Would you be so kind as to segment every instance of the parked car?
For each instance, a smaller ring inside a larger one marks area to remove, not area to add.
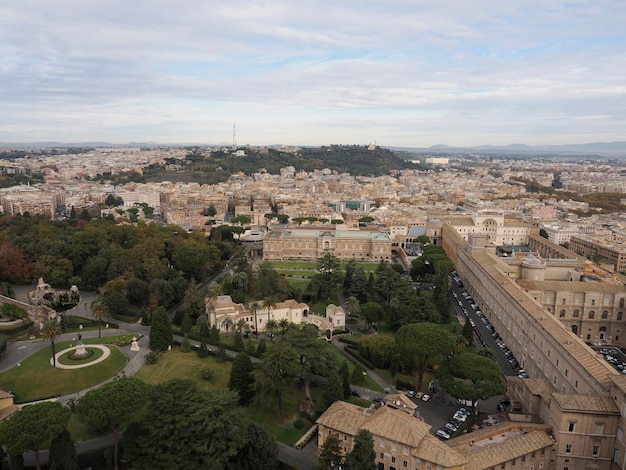
[[[426,402],[430,400],[431,396],[428,394],[424,394],[421,399]]]
[[[356,390],[352,390],[352,395],[357,397],[361,397],[361,393],[360,392]]]
[[[382,396],[375,396],[373,399],[374,402],[381,403],[385,400],[384,399]]]
[[[458,411],[453,415],[453,419],[461,422],[465,422],[469,416],[464,413],[459,411]]]
[[[436,433],[437,436],[445,440],[451,439],[450,438],[451,436],[447,429],[439,429]]]
[[[451,432],[455,432],[459,429],[459,425],[451,421],[451,422],[446,423],[444,427]]]
[[[422,392],[417,392],[415,396],[415,398],[420,399],[423,397],[424,393]]]
[[[411,390],[412,391],[408,391],[406,395],[408,396],[406,397],[413,398],[416,394],[416,392]]]

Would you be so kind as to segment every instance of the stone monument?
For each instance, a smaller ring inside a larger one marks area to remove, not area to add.
[[[86,350],[82,341],[82,335],[78,333],[78,340],[76,349],[74,355],[74,357],[79,358],[87,357],[88,353]]]
[[[140,351],[140,347],[138,344],[137,338],[135,337],[133,337],[131,344],[130,351],[137,352],[135,351]]]

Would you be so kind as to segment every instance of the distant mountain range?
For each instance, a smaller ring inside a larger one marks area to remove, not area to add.
[[[617,141],[615,142],[599,142],[580,144],[542,145],[534,146],[523,144],[512,144],[504,146],[487,145],[468,147],[458,147],[441,144],[429,147],[412,147],[384,146],[389,149],[396,150],[433,153],[478,153],[495,154],[532,155],[598,155],[610,157],[626,157],[626,141]],[[123,144],[113,144],[106,142],[85,142],[73,143],[51,142],[13,143],[0,142],[0,148],[13,148],[54,147],[58,148],[77,147],[146,147],[169,146],[203,146],[208,144],[189,143],[185,144],[171,144],[151,142],[131,142]],[[211,146],[219,146],[227,144],[212,144]],[[316,147],[314,146],[302,145],[308,147]]]
[[[504,146],[499,146],[487,145],[471,147],[456,147],[441,144],[425,148],[393,147],[388,147],[399,150],[441,153],[476,153],[499,154],[536,155],[598,155],[610,157],[626,157],[626,141],[617,141],[615,142],[600,142],[581,144],[545,145],[532,146],[524,144],[512,144]]]

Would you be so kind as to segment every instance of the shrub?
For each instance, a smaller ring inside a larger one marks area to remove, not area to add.
[[[306,425],[305,421],[301,418],[298,418],[294,423],[294,427],[299,430],[304,428]]]
[[[211,381],[214,375],[214,371],[211,369],[207,367],[200,369],[200,378],[206,381]]]
[[[228,357],[226,352],[224,348],[222,347],[220,347],[217,352],[216,355],[216,361],[222,363],[228,360]]]
[[[2,313],[9,316],[20,319],[25,319],[28,315],[26,309],[10,303],[4,303],[1,308]]]
[[[200,358],[204,358],[208,356],[209,355],[209,351],[206,344],[204,340],[202,340],[199,348],[197,352],[197,353]]]
[[[160,356],[159,352],[155,351],[151,351],[146,355],[144,357],[147,363],[150,364],[155,364],[157,363]]]

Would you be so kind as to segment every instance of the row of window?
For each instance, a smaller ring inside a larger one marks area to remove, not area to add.
[[[592,456],[599,456],[600,452],[600,445],[593,445],[592,452]],[[573,444],[569,443],[565,445],[565,453],[570,455],[573,451]]]
[[[610,313],[605,309],[601,314],[601,319],[608,319]],[[578,318],[580,315],[580,311],[576,308],[572,313],[572,318]],[[595,319],[595,311],[588,311],[588,319]],[[562,309],[559,313],[559,318],[566,318],[566,310]],[[619,311],[616,316],[616,320],[622,320],[623,312]],[[549,307],[547,311],[552,311]]]

